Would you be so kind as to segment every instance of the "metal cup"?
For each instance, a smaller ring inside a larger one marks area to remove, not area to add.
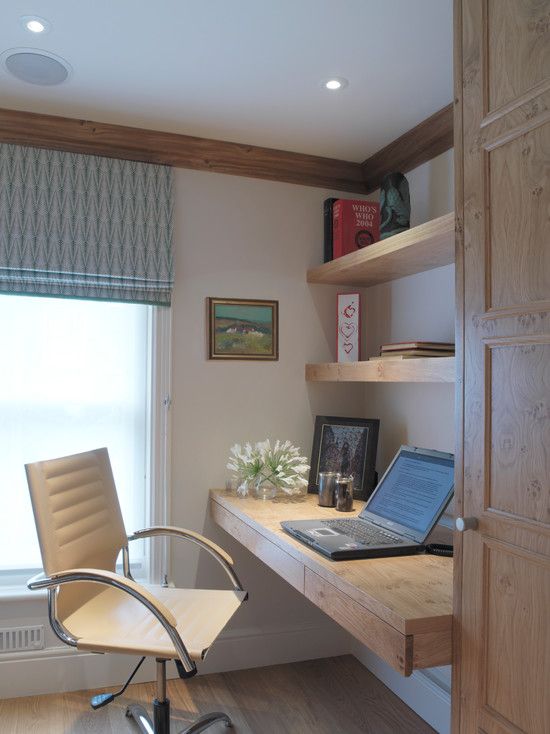
[[[319,506],[328,507],[334,507],[335,503],[335,493],[337,480],[340,476],[340,474],[336,472],[319,472],[319,493],[318,502]]]
[[[335,504],[337,511],[348,512],[353,510],[353,476],[339,476],[336,481]]]

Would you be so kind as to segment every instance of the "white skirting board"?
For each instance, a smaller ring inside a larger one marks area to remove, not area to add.
[[[110,654],[106,655],[80,652],[65,646],[47,648],[36,652],[18,653],[0,656],[0,698],[7,698],[77,690],[100,689],[104,687],[122,685],[137,662],[137,657]],[[349,637],[328,621],[327,625],[299,626],[274,629],[249,628],[224,631],[213,646],[205,661],[197,666],[200,674],[250,668],[345,654],[349,652]],[[135,682],[155,680],[155,661],[148,658],[136,676]],[[174,665],[168,664],[168,677],[178,677]]]
[[[450,677],[448,669],[431,669],[414,671],[410,677],[404,677],[395,671],[367,648],[357,641],[353,639],[351,652],[357,659],[423,719],[428,723],[440,734],[450,734],[451,701],[450,692]]]
[[[227,630],[218,639],[204,662],[199,665],[199,673],[222,672],[353,653],[353,655],[440,734],[450,734],[450,696],[448,683],[430,672],[417,671],[409,678],[402,677],[366,648],[327,619],[327,624],[269,629],[254,628]],[[77,690],[100,690],[104,687],[123,685],[138,659],[125,655],[80,653],[62,645],[35,652],[0,655],[0,698],[7,698]],[[134,680],[138,682],[155,680],[155,662],[150,658],[144,664]],[[176,677],[175,665],[168,664],[168,677]]]

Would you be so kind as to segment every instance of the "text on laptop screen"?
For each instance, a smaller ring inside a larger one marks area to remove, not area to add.
[[[450,458],[433,457],[428,455],[402,451],[365,508],[369,512],[380,516],[420,532],[426,532],[438,510],[445,500],[454,481],[454,461]]]

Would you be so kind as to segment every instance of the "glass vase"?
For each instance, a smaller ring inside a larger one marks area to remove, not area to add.
[[[278,487],[271,481],[261,477],[256,481],[255,486],[255,493],[257,498],[263,500],[269,500],[274,498],[278,493]]]

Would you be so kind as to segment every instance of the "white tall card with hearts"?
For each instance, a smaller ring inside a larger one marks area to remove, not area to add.
[[[350,362],[360,360],[361,323],[360,302],[360,293],[337,294],[337,362]]]

